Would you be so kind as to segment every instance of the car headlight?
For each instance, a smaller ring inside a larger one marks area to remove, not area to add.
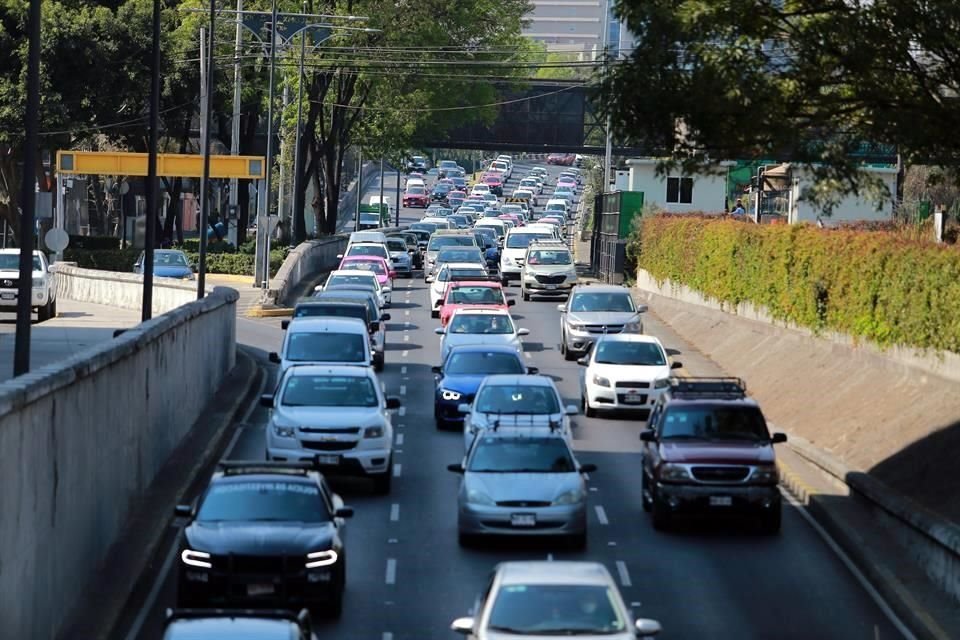
[[[592,379],[594,384],[603,387],[611,387],[610,381],[608,378],[600,376],[595,374]]]
[[[776,466],[770,465],[771,466],[756,467],[750,477],[749,482],[753,484],[776,484],[779,480],[779,475]]]
[[[662,379],[656,379],[654,382],[654,389],[662,389],[670,387],[670,378],[664,378]]]
[[[476,489],[472,489],[467,492],[467,503],[490,506],[496,505],[490,496]]]
[[[458,392],[450,390],[445,389],[441,389],[441,396],[443,400],[451,401],[455,401],[460,399],[462,394]]]
[[[638,321],[629,322],[623,325],[623,332],[628,333],[643,333],[643,326],[642,321],[636,320]]]
[[[308,553],[306,557],[305,568],[310,569],[330,566],[336,563],[338,559],[338,553],[334,550],[325,550]]]
[[[664,482],[678,482],[692,479],[687,468],[681,465],[670,463],[666,463],[661,467],[660,474],[660,480]]]
[[[513,259],[507,256],[503,256],[503,262],[506,264],[510,265],[514,264],[514,263]]]
[[[293,438],[295,435],[295,427],[289,426],[274,425],[274,432],[277,437],[288,438]]]
[[[188,549],[184,549],[181,553],[181,561],[186,565],[195,567],[208,569],[212,568],[211,555],[205,552]]]
[[[582,503],[584,499],[584,492],[580,488],[568,491],[561,494],[554,499],[553,504],[556,505],[569,505]]]
[[[384,436],[384,430],[383,426],[373,426],[364,428],[364,438],[380,438]]]
[[[568,326],[571,331],[578,332],[584,332],[586,329],[586,325],[578,323],[570,323]]]

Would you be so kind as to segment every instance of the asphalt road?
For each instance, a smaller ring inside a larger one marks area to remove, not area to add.
[[[386,367],[381,377],[389,394],[401,396],[405,406],[395,413],[396,447],[393,492],[387,497],[373,496],[363,480],[332,482],[356,512],[347,530],[350,560],[343,616],[339,621],[318,621],[317,637],[356,640],[418,640],[459,637],[447,629],[453,618],[466,614],[495,563],[515,559],[580,559],[604,562],[618,582],[635,615],[659,619],[664,627],[663,638],[697,638],[856,640],[892,639],[902,636],[866,591],[796,508],[786,504],[782,534],[768,538],[736,525],[702,523],[668,533],[655,532],[641,506],[639,490],[639,417],[575,419],[575,446],[581,461],[598,464],[589,481],[591,509],[588,549],[578,553],[548,541],[500,542],[478,549],[461,549],[456,542],[456,477],[445,466],[462,459],[462,435],[435,431],[432,415],[433,377],[429,367],[438,363],[439,337],[432,332],[438,321],[429,317],[426,285],[417,277],[397,281],[388,333]],[[578,403],[580,368],[559,355],[559,314],[554,300],[521,301],[515,285],[509,291],[517,301],[512,311],[520,326],[531,329],[524,348],[529,363],[554,378],[568,403]],[[142,612],[142,628],[127,637],[154,640],[162,636],[162,611],[175,603],[175,572],[157,568],[154,598],[137,604],[131,618]],[[226,454],[233,459],[263,459],[266,410],[255,408]],[[280,347],[279,320],[241,320],[238,325],[238,342],[262,354]],[[681,355],[687,347],[656,322],[648,322],[648,329]],[[420,216],[402,211],[405,223]],[[693,375],[699,373],[691,363],[684,363]]]

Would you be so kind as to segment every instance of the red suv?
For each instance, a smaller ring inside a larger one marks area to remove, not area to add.
[[[773,444],[786,442],[786,435],[781,433],[770,434],[759,406],[746,395],[746,385],[738,378],[671,378],[670,382],[651,412],[647,429],[639,435],[643,442],[642,465],[642,499],[644,510],[652,513],[653,526],[657,529],[666,529],[675,516],[684,514],[731,515],[757,517],[765,533],[776,534],[781,526],[781,497],[778,488],[778,474]]]
[[[430,203],[430,195],[424,187],[415,186],[409,187],[402,197],[402,207],[421,207],[426,208]]]
[[[498,196],[503,196],[503,181],[500,175],[487,173],[489,174],[483,175],[482,182],[489,187],[491,192]]]

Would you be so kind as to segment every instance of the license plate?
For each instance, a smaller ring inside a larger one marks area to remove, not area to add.
[[[321,454],[316,457],[318,463],[322,465],[330,465],[332,466],[339,465],[340,461],[340,456],[336,455],[323,455]]]
[[[0,295],[0,299],[7,300],[15,300],[18,294],[14,293],[3,293],[1,294]]]
[[[536,524],[536,518],[535,514],[511,514],[511,525],[515,527],[534,527]]]
[[[549,284],[545,287],[549,290],[555,290],[557,286],[558,285],[553,284]]]
[[[255,583],[247,585],[247,595],[252,597],[268,595],[271,595],[275,593],[275,585],[268,583]]]
[[[645,399],[642,395],[626,395],[623,399],[624,404],[643,404]]]
[[[732,505],[732,498],[729,496],[711,496],[709,499],[710,506],[721,506],[726,507]]]

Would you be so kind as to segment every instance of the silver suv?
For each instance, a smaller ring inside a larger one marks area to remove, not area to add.
[[[528,246],[524,259],[524,264],[521,270],[521,293],[523,300],[528,301],[532,295],[568,295],[577,283],[576,267],[570,250],[564,242],[556,240],[535,240]]]
[[[634,304],[629,288],[618,285],[592,284],[579,284],[573,288],[566,303],[558,305],[558,309],[561,313],[561,352],[567,360],[574,360],[586,354],[599,335],[628,332],[643,333],[643,324],[640,315],[647,311],[647,306]]]

